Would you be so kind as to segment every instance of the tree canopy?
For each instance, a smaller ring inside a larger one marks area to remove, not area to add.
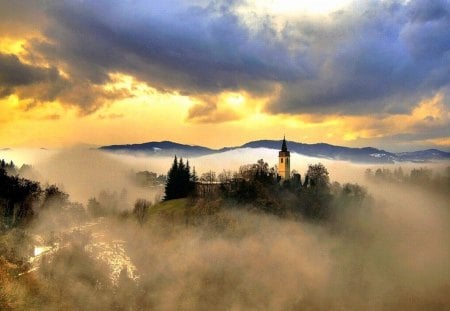
[[[16,167],[13,162],[7,163],[3,160],[0,160],[0,230],[15,227],[24,224],[32,219],[36,212],[44,208],[61,207],[69,204],[69,196],[54,185],[50,185],[43,189],[39,183],[34,181],[19,177],[17,174],[19,170]]]

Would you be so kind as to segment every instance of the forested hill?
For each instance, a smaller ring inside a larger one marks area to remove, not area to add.
[[[371,147],[355,148],[341,146],[337,146],[324,143],[310,144],[288,141],[288,147],[290,151],[299,154],[314,157],[348,161],[362,163],[390,163],[407,161],[418,162],[424,162],[450,159],[450,153],[434,149],[423,150],[412,152],[407,152],[395,153]],[[169,141],[153,142],[138,144],[114,145],[100,147],[101,150],[116,152],[133,153],[144,153],[148,155],[167,156],[172,156],[176,154],[185,157],[194,157],[224,152],[244,148],[265,148],[279,150],[282,140],[259,140],[250,142],[240,146],[230,147],[226,147],[219,149],[213,149],[201,146],[182,144]]]
[[[212,149],[205,147],[193,145],[182,144],[169,141],[162,141],[160,142],[150,142],[138,144],[114,145],[100,147],[99,149],[108,151],[121,152],[145,153],[147,154],[164,155],[173,156],[174,154],[193,156],[198,156],[210,154],[217,152],[217,150]]]

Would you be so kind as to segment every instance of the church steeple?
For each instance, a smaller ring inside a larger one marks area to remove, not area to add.
[[[286,139],[285,141],[285,135],[283,139],[281,151],[285,152],[289,151],[287,149]]]
[[[285,136],[284,136],[282,144],[281,151],[279,151],[279,152],[278,173],[282,180],[289,180],[290,178],[290,152],[288,151]]]

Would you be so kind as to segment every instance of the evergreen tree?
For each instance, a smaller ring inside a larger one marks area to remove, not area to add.
[[[175,199],[180,198],[186,197],[194,190],[195,182],[191,179],[193,178],[190,171],[190,166],[188,160],[185,165],[181,157],[178,162],[176,155],[173,164],[167,175],[167,180],[165,190],[165,200]]]
[[[187,193],[185,196],[186,189],[184,176],[185,174],[186,167],[184,163],[182,158],[180,158],[178,170],[177,175],[177,198],[179,198],[187,196]]]
[[[176,183],[177,179],[178,163],[176,155],[175,155],[173,164],[169,171],[167,175],[167,179],[165,189],[165,200],[175,199],[176,195],[176,187],[177,187]]]

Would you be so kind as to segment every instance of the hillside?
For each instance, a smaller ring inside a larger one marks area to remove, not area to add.
[[[177,154],[191,157],[194,156],[200,156],[210,154],[218,151],[205,147],[193,145],[182,144],[169,141],[163,141],[159,142],[150,142],[139,144],[113,145],[100,147],[99,149],[108,151],[119,152],[145,153],[149,155],[170,156]]]
[[[167,201],[163,201],[155,205],[150,207],[148,215],[150,216],[148,217],[166,215],[174,216],[174,217],[183,215],[186,209],[187,205],[187,201],[186,197],[181,199],[176,199]]]
[[[371,147],[355,148],[341,146],[337,146],[324,143],[310,144],[288,141],[288,147],[291,152],[313,157],[348,161],[358,163],[371,163],[378,164],[411,161],[412,162],[425,162],[450,159],[450,153],[434,149],[395,153]],[[130,153],[143,153],[150,156],[171,156],[176,155],[184,157],[194,157],[225,152],[227,151],[245,148],[265,148],[279,150],[281,144],[281,140],[260,140],[249,142],[240,146],[230,147],[226,147],[219,149],[213,149],[201,146],[184,144],[167,141],[142,143],[143,144],[132,144],[103,146],[98,149],[111,152]]]

